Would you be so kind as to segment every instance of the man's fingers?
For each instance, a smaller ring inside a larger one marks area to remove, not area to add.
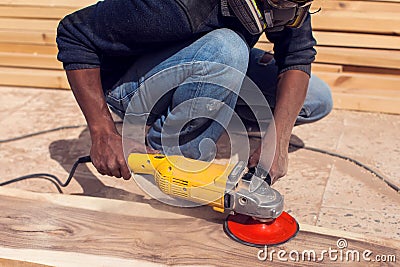
[[[151,146],[146,146],[146,153],[151,154],[158,154],[161,152],[158,150],[156,150],[150,147]]]
[[[274,183],[275,185],[276,180],[277,182],[279,178],[272,178],[271,176],[271,187]]]
[[[131,176],[131,173],[129,167],[128,167],[126,162],[124,161],[126,160],[122,160],[121,162],[120,160],[120,170],[121,176],[122,176],[124,180],[129,180]]]
[[[102,175],[107,175],[107,172],[105,170],[99,169],[97,167],[97,171]]]
[[[122,176],[120,170],[121,169],[116,169],[118,170],[113,170],[112,175],[113,176],[117,178],[121,178]]]
[[[283,172],[279,173],[275,173],[272,171],[270,171],[271,182],[271,186],[272,185],[276,182],[281,178],[285,176],[287,174]]]
[[[250,157],[248,161],[248,167],[251,168],[256,167],[258,165],[260,158],[261,151],[261,147],[259,147]]]
[[[101,164],[102,163],[97,160],[97,159],[92,156],[91,155],[92,161],[92,163],[93,165],[101,175],[108,175],[107,168]]]

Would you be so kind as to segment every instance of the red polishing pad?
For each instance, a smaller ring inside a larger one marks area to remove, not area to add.
[[[296,220],[286,212],[284,212],[277,218],[270,222],[262,222],[246,215],[238,214],[228,216],[224,224],[224,229],[228,236],[234,240],[243,244],[251,246],[259,247],[282,244],[288,241],[295,236],[299,230],[299,226]]]

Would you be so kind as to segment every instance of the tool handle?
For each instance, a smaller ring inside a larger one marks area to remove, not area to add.
[[[153,175],[155,171],[160,164],[166,160],[166,156],[161,154],[147,154],[131,153],[128,158],[128,164],[130,168],[134,173],[141,174],[149,174]]]

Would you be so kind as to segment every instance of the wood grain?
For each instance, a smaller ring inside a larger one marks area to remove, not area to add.
[[[41,6],[45,7],[49,6],[54,7],[80,7],[93,4],[99,1],[97,0],[67,0],[63,1],[57,0],[37,0],[33,1],[29,0],[0,0],[0,4],[4,5],[23,6]]]
[[[79,253],[171,265],[254,266],[265,266],[266,262],[262,262],[257,259],[259,249],[242,245],[228,238],[222,230],[223,214],[216,213],[208,207],[186,209],[167,206],[151,199],[139,198],[137,202],[101,199],[90,197],[44,194],[27,192],[15,189],[0,188],[0,207],[2,211],[0,218],[0,238],[2,247],[16,249],[29,249]],[[301,251],[308,249],[322,250],[336,247],[337,238],[346,238],[350,249],[362,251],[368,249],[373,250],[374,254],[399,255],[400,243],[390,240],[377,239],[354,234],[302,225],[302,231],[291,241],[274,249],[294,250]],[[331,265],[341,266],[344,262],[324,260]],[[280,262],[275,260],[277,266],[290,265],[290,262]],[[299,261],[296,265],[307,266],[313,263]],[[365,262],[354,262],[351,266],[365,266]],[[372,266],[380,266],[376,263],[368,263]]]
[[[7,259],[1,259],[0,257],[0,267],[11,267],[9,266],[16,267],[48,267],[48,265],[39,264],[35,263],[22,261]]]
[[[48,70],[38,69],[20,68],[16,68],[0,67],[0,84],[10,86],[21,86],[30,87],[47,88],[68,89],[70,88],[67,80],[65,72],[61,70]]]
[[[18,30],[0,30],[0,39],[2,43],[13,44],[31,44],[50,45],[55,46],[56,42],[56,35],[53,29],[50,31],[40,31]]]
[[[348,65],[363,66],[376,67],[387,68],[400,69],[400,50],[393,51],[389,50],[372,49],[339,47],[331,47],[319,46],[315,48],[317,51],[316,62],[320,63]],[[271,50],[272,44],[268,43],[260,42],[255,46],[266,51]]]

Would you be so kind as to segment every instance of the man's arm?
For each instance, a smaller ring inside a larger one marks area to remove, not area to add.
[[[103,93],[100,77],[100,68],[91,69],[71,70],[66,72],[71,88],[78,103],[86,119],[92,140],[92,145],[90,154],[93,164],[100,173],[104,175],[114,176],[120,178],[129,179],[131,175],[125,161],[122,146],[122,139],[117,130],[106,103]]]
[[[260,147],[255,152],[251,157],[249,163],[250,166],[256,166],[258,162],[260,166],[266,169],[270,165],[269,173],[273,184],[275,182],[280,178],[286,175],[288,167],[288,150],[290,137],[297,117],[302,107],[306,96],[309,80],[309,76],[305,72],[298,70],[290,70],[279,75],[276,102],[274,110],[274,115],[276,134],[276,147],[274,152],[274,146],[271,146],[275,132],[273,126],[268,129]],[[260,158],[261,150],[263,148],[263,157]]]
[[[314,61],[316,52],[314,48],[316,42],[312,35],[311,20],[310,14],[300,28],[285,28],[283,31],[267,33],[268,39],[274,43],[274,56],[279,72],[276,99],[276,103],[274,109],[274,115],[276,130],[276,151],[271,144],[275,133],[274,129],[267,129],[266,135],[262,142],[263,154],[260,160],[261,147],[250,157],[249,162],[250,167],[256,166],[259,161],[261,167],[267,170],[271,166],[269,173],[273,182],[286,174],[288,166],[288,149],[290,137],[293,128],[297,117],[302,107],[306,96],[311,69],[311,63]]]

